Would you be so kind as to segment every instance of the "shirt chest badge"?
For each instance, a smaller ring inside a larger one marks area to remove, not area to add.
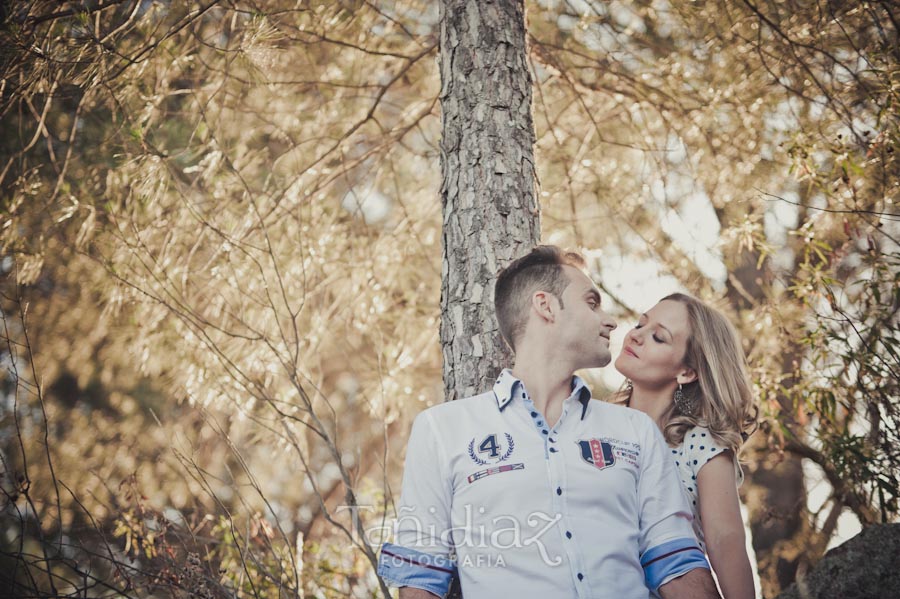
[[[582,459],[596,468],[601,470],[614,465],[616,460],[612,446],[606,442],[596,438],[585,440],[578,440]]]
[[[492,433],[479,440],[478,437],[473,438],[468,445],[468,456],[478,465],[486,465],[499,463],[505,461],[512,455],[515,448],[515,444],[512,436],[508,433],[503,433],[502,437],[496,433]]]

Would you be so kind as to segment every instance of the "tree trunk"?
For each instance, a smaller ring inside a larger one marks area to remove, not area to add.
[[[524,5],[522,0],[443,0],[441,7],[440,67],[441,71],[443,249],[440,335],[443,353],[443,376],[446,401],[473,395],[486,389],[510,356],[499,334],[493,306],[493,285],[498,270],[539,242],[540,234],[539,208],[536,195],[533,149],[535,137],[531,112],[532,84],[526,56]]]
[[[443,377],[446,401],[471,396],[488,388],[502,367],[509,364],[511,355],[500,336],[493,308],[493,288],[497,271],[540,241],[540,213],[536,193],[533,148],[535,137],[531,112],[532,84],[526,57],[524,5],[523,0],[442,0],[441,9],[440,65],[441,73],[442,140],[441,144],[443,228],[441,315],[440,333],[443,356]],[[449,596],[462,597],[457,578]]]
[[[748,470],[741,494],[748,511],[753,547],[757,557],[757,564],[763,596],[772,598],[793,582],[810,538],[807,498],[800,457],[786,452],[773,452],[762,431],[755,435],[747,449],[748,461],[756,466]],[[764,303],[772,277],[768,262],[760,263],[757,251],[739,256],[730,269],[731,274],[727,285],[729,302],[738,311],[752,309]],[[782,360],[782,373],[792,373],[795,369],[793,362],[800,359],[804,351],[791,340],[786,340]],[[782,412],[787,415],[795,413],[790,398],[783,394],[778,398]],[[791,377],[783,379],[782,384],[787,391],[798,382]],[[802,426],[792,426],[792,431],[802,431]]]

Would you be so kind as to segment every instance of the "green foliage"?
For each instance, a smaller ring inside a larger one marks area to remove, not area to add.
[[[900,406],[896,403],[900,393],[900,333],[898,329],[900,305],[900,288],[897,284],[900,270],[900,252],[883,253],[874,245],[859,253],[858,276],[851,280],[838,281],[821,275],[826,261],[808,267],[807,276],[816,280],[822,295],[806,297],[813,319],[806,341],[808,345],[809,373],[805,378],[809,383],[797,389],[797,400],[803,399],[816,420],[812,431],[825,454],[826,462],[845,486],[841,493],[857,495],[847,503],[871,506],[871,510],[859,509],[859,516],[865,521],[892,521],[897,518],[900,493]]]

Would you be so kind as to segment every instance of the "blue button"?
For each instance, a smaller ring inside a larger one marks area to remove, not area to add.
[[[562,494],[562,491],[560,487],[558,487],[556,491],[558,496]]]
[[[550,448],[550,452],[556,453],[557,451],[557,449],[552,447]]]
[[[577,576],[578,580],[581,581],[582,581],[584,577],[582,573],[578,573]]]
[[[565,533],[567,538],[570,539],[572,538],[572,533],[570,531],[566,531],[566,533]]]

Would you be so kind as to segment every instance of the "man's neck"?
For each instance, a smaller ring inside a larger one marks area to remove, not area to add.
[[[566,367],[552,362],[542,357],[530,360],[523,356],[517,356],[512,372],[524,385],[526,390],[536,409],[542,413],[546,421],[552,426],[556,424],[562,411],[563,402],[571,395],[572,378],[574,373]]]

